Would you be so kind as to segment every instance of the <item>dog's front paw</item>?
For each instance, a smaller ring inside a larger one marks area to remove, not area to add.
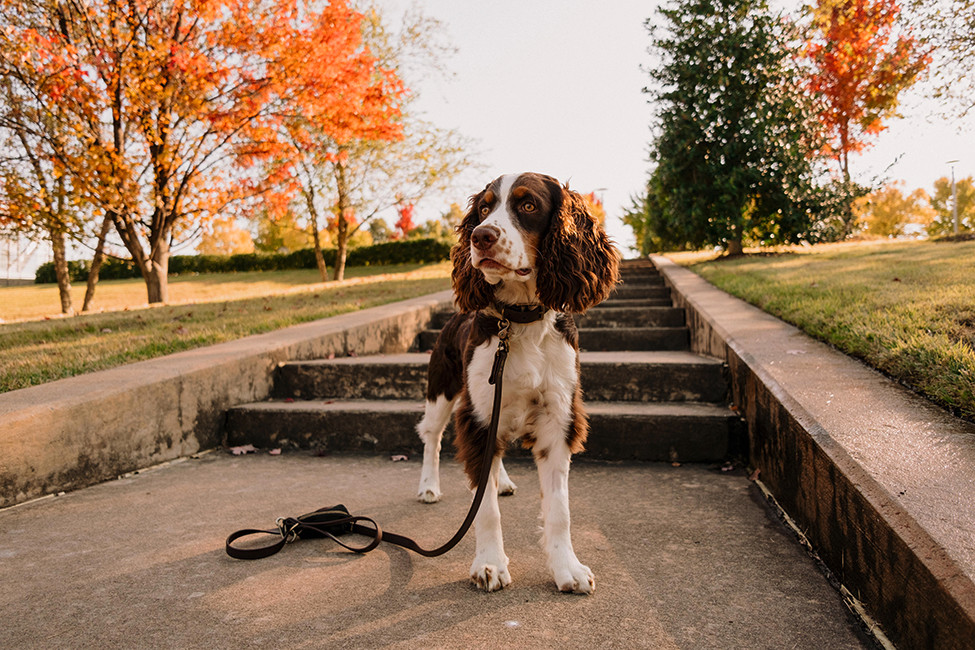
[[[442,496],[440,488],[439,478],[436,476],[427,476],[425,471],[419,483],[417,497],[419,501],[429,504],[439,502]]]
[[[476,561],[472,566],[470,575],[471,581],[481,589],[488,592],[498,591],[511,583],[511,578],[506,566],[502,566],[491,564],[481,564]]]
[[[570,592],[580,594],[592,594],[595,588],[595,581],[592,571],[586,566],[578,562],[578,560],[574,560],[553,568],[553,575],[558,589],[563,592]]]
[[[418,500],[424,503],[430,504],[435,503],[440,501],[442,497],[440,491],[432,488],[423,488],[421,487],[417,495]]]

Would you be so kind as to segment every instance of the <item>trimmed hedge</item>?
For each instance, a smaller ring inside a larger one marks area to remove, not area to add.
[[[285,254],[248,253],[228,256],[212,255],[174,255],[169,258],[169,275],[194,273],[222,273],[300,269],[316,268],[314,249],[309,248]],[[434,263],[449,259],[451,243],[431,238],[388,242],[348,250],[346,266],[364,266],[418,263]],[[99,279],[120,279],[142,277],[132,261],[109,258],[104,261],[99,273]],[[86,282],[91,260],[68,261],[69,272],[72,282]],[[36,284],[57,283],[53,262],[47,262],[36,270],[35,280]],[[334,267],[337,251],[333,249],[327,249],[323,251],[327,266]]]

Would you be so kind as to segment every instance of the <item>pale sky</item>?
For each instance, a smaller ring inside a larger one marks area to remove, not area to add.
[[[600,190],[607,212],[607,228],[619,244],[632,244],[632,235],[619,219],[634,193],[641,192],[648,172],[647,150],[653,113],[642,90],[649,80],[639,66],[651,64],[644,20],[654,15],[658,3],[627,0],[495,0],[487,4],[453,0],[417,0],[425,13],[444,22],[449,36],[459,51],[449,64],[456,77],[451,81],[428,81],[419,87],[419,104],[428,119],[443,127],[455,128],[479,143],[485,178],[472,179],[453,201],[466,205],[466,198],[500,173],[538,171],[569,181],[572,188],[584,192]],[[957,125],[937,115],[933,101],[908,96],[902,107],[903,119],[893,121],[870,151],[851,160],[852,171],[864,180],[883,174],[891,180],[904,180],[907,191],[922,187],[930,192],[936,178],[950,175],[949,160],[960,159],[955,168],[956,177],[975,175],[975,116],[968,118],[966,131],[958,133]],[[419,220],[438,217],[451,201],[432,197],[416,206]],[[400,12],[410,0],[380,0],[380,6]]]
[[[535,171],[551,174],[580,192],[598,191],[607,210],[607,229],[623,250],[634,242],[631,231],[619,220],[634,194],[641,193],[648,173],[647,150],[653,111],[641,89],[650,81],[640,67],[652,64],[644,19],[655,16],[656,0],[494,0],[490,3],[465,0],[415,0],[427,15],[440,19],[458,52],[448,64],[454,73],[453,80],[426,79],[418,85],[419,105],[427,119],[445,128],[453,128],[477,142],[484,173],[469,178],[449,197],[427,197],[417,205],[416,221],[436,219],[454,202],[466,206],[467,198],[502,173]],[[939,115],[937,104],[914,91],[905,95],[902,107],[903,119],[893,120],[871,150],[850,160],[853,174],[865,182],[880,174],[891,180],[902,180],[908,192],[920,187],[931,192],[934,180],[952,173],[947,161],[956,160],[955,177],[975,176],[975,111],[964,121]],[[398,16],[414,0],[375,0],[388,20]],[[801,6],[798,0],[773,0],[778,7]],[[387,215],[389,225],[397,219]]]

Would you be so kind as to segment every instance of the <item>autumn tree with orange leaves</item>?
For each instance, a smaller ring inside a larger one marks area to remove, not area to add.
[[[394,139],[400,136],[395,120],[403,87],[395,73],[381,68],[361,41],[362,16],[342,0],[321,4],[284,0],[4,0],[0,31],[0,77],[5,93],[3,110],[9,113],[13,106],[30,106],[32,117],[15,123],[39,143],[38,149],[53,178],[67,178],[73,204],[83,205],[108,218],[146,281],[149,303],[166,302],[169,250],[175,237],[257,198],[284,203],[296,189],[297,156],[314,142],[308,131],[325,132],[338,143],[359,138]],[[29,204],[8,219],[29,219]]]
[[[88,207],[74,199],[77,195],[71,181],[44,142],[69,138],[71,134],[62,132],[57,121],[41,119],[48,110],[38,110],[37,101],[24,101],[15,93],[10,79],[2,79],[0,87],[0,197],[0,229],[20,232],[34,239],[45,239],[51,246],[62,314],[74,315],[67,258],[67,250],[70,234],[81,229],[89,214]]]
[[[324,216],[334,234],[333,242],[336,252],[332,279],[343,280],[348,251],[357,232],[368,229],[381,212],[409,203],[415,205],[430,193],[448,190],[462,173],[478,168],[468,156],[474,144],[454,130],[439,128],[423,119],[410,105],[417,95],[407,92],[402,96],[400,116],[392,120],[404,136],[394,141],[365,133],[360,137],[337,141],[328,131],[310,131],[315,141],[305,149],[300,167],[301,197],[292,207],[301,213],[311,235],[322,280],[327,279],[317,228]],[[443,34],[443,24],[438,20],[426,15],[415,6],[404,13],[398,23],[387,21],[371,0],[360,0],[358,4],[364,13],[362,28],[364,41],[380,63],[380,67],[394,70],[401,79],[418,81],[431,75],[443,75],[446,71],[445,61],[455,52]]]
[[[863,150],[870,140],[884,129],[886,120],[895,116],[900,93],[914,83],[925,70],[930,60],[929,53],[904,25],[899,24],[900,8],[895,0],[820,0],[812,11],[812,37],[806,45],[805,55],[814,67],[808,78],[809,89],[821,99],[820,120],[828,136],[827,153],[837,159],[844,182],[850,183],[849,154]]]

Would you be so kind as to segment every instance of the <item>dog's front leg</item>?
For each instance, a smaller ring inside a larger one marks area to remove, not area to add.
[[[489,592],[499,590],[511,583],[511,578],[508,572],[508,558],[504,553],[498,496],[498,484],[501,462],[500,457],[496,457],[493,462],[490,476],[483,500],[474,521],[476,544],[476,554],[470,570],[471,581],[480,588]]]
[[[547,556],[548,564],[559,591],[587,594],[592,593],[595,587],[594,577],[590,569],[579,561],[574,552],[570,536],[570,517],[568,499],[568,477],[571,453],[562,438],[547,447],[535,446],[534,453],[538,469],[542,498],[543,538],[542,542]]]

